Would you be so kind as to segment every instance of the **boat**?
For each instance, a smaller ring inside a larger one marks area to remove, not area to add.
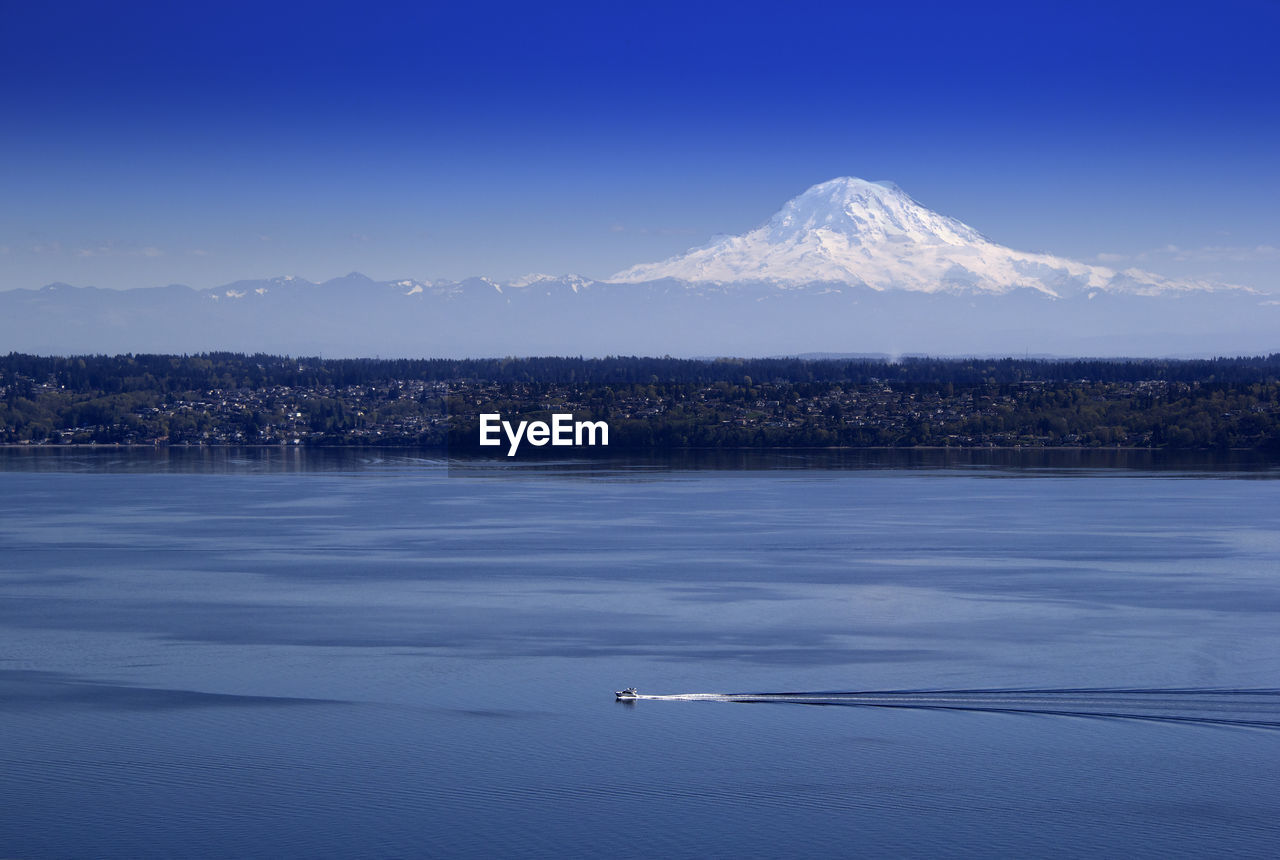
[[[638,698],[638,694],[636,688],[630,687],[623,690],[615,692],[616,700],[620,701],[627,700],[634,700]]]

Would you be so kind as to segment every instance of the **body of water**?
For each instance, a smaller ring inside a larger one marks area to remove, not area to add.
[[[28,857],[283,856],[881,856],[1273,856],[1280,831],[1280,470],[1259,461],[1167,461],[1155,456],[776,455],[772,458],[508,465],[440,463],[424,456],[294,451],[5,451],[0,468],[0,855]],[[625,685],[640,689],[637,702],[613,701]]]

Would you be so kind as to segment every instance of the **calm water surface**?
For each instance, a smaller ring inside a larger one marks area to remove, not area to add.
[[[0,470],[0,856],[714,856],[733,855],[1273,856],[1280,833],[1280,471],[1265,463],[911,458],[785,458],[749,463],[627,463],[445,466],[425,458],[292,451],[239,453],[4,452]],[[654,698],[617,704],[611,691],[632,685]]]

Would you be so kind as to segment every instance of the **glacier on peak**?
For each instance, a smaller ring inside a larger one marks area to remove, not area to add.
[[[789,201],[770,220],[766,226],[769,242],[784,242],[813,231],[823,230],[846,237],[851,244],[866,245],[888,242],[959,245],[988,241],[976,231],[961,222],[935,213],[919,204],[897,186],[889,182],[870,182],[852,177],[841,177],[816,185]]]
[[[1177,282],[1140,270],[1117,271],[1046,254],[1022,252],[998,245],[967,224],[925,208],[892,182],[873,182],[853,177],[840,177],[815,185],[786,203],[765,224],[742,235],[720,236],[683,254],[661,262],[637,265],[611,276],[610,282],[636,283],[669,278],[691,284],[748,282],[765,283],[784,288],[819,283],[859,285],[878,291],[1003,294],[1017,289],[1030,289],[1055,299],[1092,290],[1144,294],[1221,288],[1204,282]]]

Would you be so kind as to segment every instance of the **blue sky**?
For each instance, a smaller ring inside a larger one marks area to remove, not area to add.
[[[600,276],[760,224],[789,197],[835,175],[894,180],[923,204],[969,223],[1001,244],[1175,276],[1196,275],[1280,291],[1280,117],[1280,2],[1031,4],[813,4],[793,8],[731,4],[380,5],[376,4],[25,4],[8,6],[0,39],[0,289],[37,287],[53,281],[118,288],[180,283],[207,288],[237,279],[292,274],[320,281],[356,269],[376,278],[509,277],[532,271]]]

